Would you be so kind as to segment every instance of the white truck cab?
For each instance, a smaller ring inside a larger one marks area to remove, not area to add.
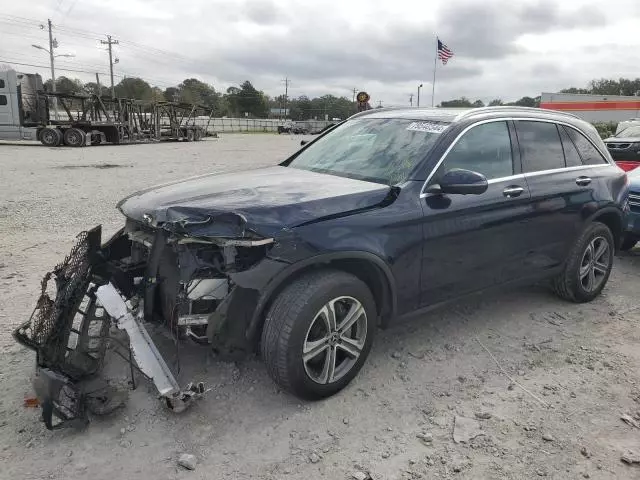
[[[43,89],[42,78],[37,74],[25,74],[10,70],[0,72],[0,140],[37,140],[37,127],[46,123],[47,116],[46,107],[39,100],[36,92]]]

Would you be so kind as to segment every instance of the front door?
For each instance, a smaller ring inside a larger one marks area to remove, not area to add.
[[[462,168],[478,172],[486,176],[489,184],[487,191],[479,195],[423,194],[424,221],[423,226],[424,237],[421,282],[421,305],[426,306],[527,275],[522,270],[527,244],[527,233],[522,224],[530,207],[530,194],[522,173],[518,153],[512,144],[513,128],[507,121],[490,121],[477,124],[469,128],[457,139],[426,184],[438,183],[438,179],[451,168]]]

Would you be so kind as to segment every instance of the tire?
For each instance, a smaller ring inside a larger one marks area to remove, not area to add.
[[[200,141],[202,137],[202,131],[199,127],[198,129],[196,129],[194,133],[195,133],[194,138],[195,141]]]
[[[39,138],[42,144],[49,147],[54,147],[59,146],[62,140],[62,135],[60,131],[56,128],[46,127],[39,133]]]
[[[630,250],[634,248],[638,241],[639,240],[635,237],[629,236],[625,236],[620,247],[621,252],[622,251],[626,251]]]
[[[570,251],[564,270],[554,281],[555,292],[563,299],[577,303],[589,302],[598,296],[606,284],[612,269],[615,246],[613,236],[609,228],[600,222],[593,222],[587,226]],[[595,264],[591,259],[590,255],[595,255]],[[598,255],[600,248],[607,249]]]
[[[375,301],[368,287],[355,276],[341,271],[323,270],[304,275],[296,279],[279,294],[267,313],[262,334],[261,349],[263,358],[270,375],[279,386],[301,398],[313,400],[329,397],[342,389],[356,376],[369,354],[377,326],[376,318],[377,314]],[[344,331],[343,335],[336,331],[331,335],[326,334],[328,306],[333,304],[337,327],[345,317],[346,312],[359,312],[352,326]],[[321,342],[311,352],[310,358],[306,363],[303,358],[303,348],[310,347],[312,342]],[[327,368],[330,359],[334,360],[333,381]],[[347,354],[346,348],[350,348],[352,352],[360,351],[358,356]],[[350,339],[351,343],[345,343],[344,338]]]
[[[195,133],[194,133],[193,129],[188,129],[186,133],[186,139],[189,143],[190,142],[194,141],[195,137]]]
[[[82,130],[75,128],[68,128],[64,133],[63,137],[64,139],[64,144],[71,147],[81,147],[85,145],[86,139],[86,134]]]

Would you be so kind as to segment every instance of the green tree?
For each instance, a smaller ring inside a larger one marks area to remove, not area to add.
[[[491,100],[488,105],[491,106],[501,106],[503,105],[503,101],[500,99],[493,99],[495,100]]]
[[[215,109],[218,103],[219,97],[214,88],[210,85],[194,78],[186,79],[176,88],[179,90],[180,100],[186,103],[205,105],[206,106]]]
[[[485,103],[480,100],[476,100],[472,105],[472,106],[477,108],[486,106],[483,104]]]
[[[77,79],[71,79],[65,76],[61,76],[56,79],[56,93],[71,94],[84,94],[83,86],[82,82]],[[45,82],[44,87],[47,92],[52,92],[52,83],[50,78]]]
[[[259,91],[247,80],[238,87],[229,87],[225,96],[230,108],[234,115],[243,117],[247,114],[252,117],[261,118],[265,118],[268,116],[269,102],[268,97],[265,96],[263,92]]]
[[[511,105],[527,107],[539,107],[540,103],[540,98],[539,96],[535,98],[526,96],[521,98],[515,102],[508,104]]]
[[[115,86],[115,91],[116,97],[150,101],[153,97],[153,92],[151,87],[147,82],[140,78],[134,77],[125,78]]]
[[[440,106],[446,108],[457,108],[472,107],[473,105],[469,99],[463,96],[462,98],[446,101],[441,102]]]
[[[152,95],[151,100],[154,102],[161,102],[165,100],[165,98],[163,90],[158,87],[153,87],[152,90]]]
[[[103,85],[99,85],[95,82],[89,82],[83,85],[83,91],[88,94],[92,94],[102,96],[106,96],[110,95],[110,89]]]
[[[171,102],[178,101],[180,98],[180,92],[178,87],[169,87],[164,90],[164,99],[167,101]]]
[[[588,94],[592,92],[588,89],[578,88],[573,87],[569,88],[560,90],[560,93],[577,94]]]

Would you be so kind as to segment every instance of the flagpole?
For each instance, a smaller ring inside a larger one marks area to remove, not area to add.
[[[434,57],[433,81],[432,84],[432,107],[434,107],[435,86],[436,78],[437,61],[438,53],[438,37],[436,37],[436,49]]]

